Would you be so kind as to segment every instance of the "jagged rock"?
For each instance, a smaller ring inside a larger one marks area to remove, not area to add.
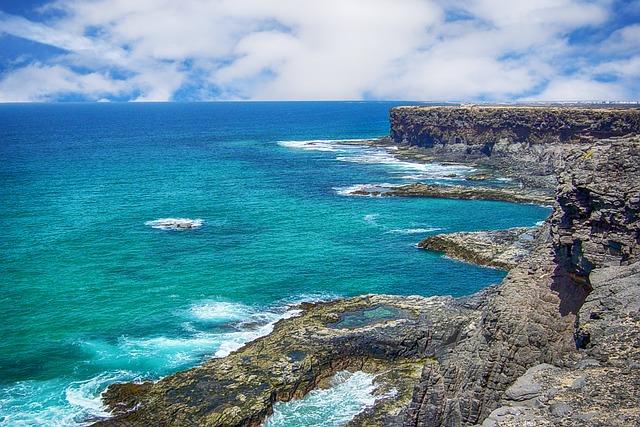
[[[575,336],[578,349],[563,356],[562,360],[555,362],[559,367],[538,369],[533,380],[539,389],[538,396],[531,401],[524,402],[513,401],[508,391],[504,394],[500,407],[487,418],[487,425],[512,426],[533,425],[582,426],[627,426],[640,424],[640,316],[640,262],[638,258],[637,210],[634,193],[639,187],[637,169],[640,164],[640,155],[637,137],[623,140],[603,141],[596,146],[568,153],[566,170],[559,183],[559,202],[552,216],[552,233],[558,264],[569,269],[575,281],[573,293],[585,289],[589,291],[577,314]],[[612,255],[602,243],[609,241],[613,235],[625,242],[621,250]],[[532,381],[528,372],[515,383]],[[578,254],[567,249],[567,244],[570,248],[587,247]]]
[[[498,292],[487,304],[472,336],[460,341],[452,351],[439,358],[436,368],[423,372],[423,377],[414,392],[414,397],[405,420],[405,426],[473,425],[482,422],[499,404],[506,389],[530,367],[538,364],[559,362],[562,356],[575,350],[573,334],[577,312],[586,293],[576,294],[568,275],[554,263],[554,253],[551,244],[545,243],[536,247],[528,259],[511,270],[499,288]],[[423,405],[427,401],[443,402],[435,409]],[[442,380],[443,388],[436,388],[424,386]]]
[[[535,380],[536,373],[545,370],[558,370],[554,366],[547,364],[541,364],[530,368],[509,387],[505,392],[504,399],[517,402],[525,401],[540,396],[543,387]]]
[[[488,173],[474,173],[465,177],[466,180],[471,181],[483,181],[493,178],[492,174]]]
[[[639,374],[640,336],[638,304],[640,281],[637,265],[619,266],[637,260],[640,237],[637,226],[638,215],[637,196],[640,161],[638,137],[602,141],[591,146],[567,151],[565,159],[566,169],[558,186],[558,200],[551,218],[551,241],[540,242],[527,260],[513,268],[485,309],[475,335],[459,342],[450,355],[439,358],[436,366],[424,371],[405,420],[405,426],[470,425],[486,421],[484,425],[516,426],[527,425],[635,425],[640,422]],[[553,364],[557,366],[536,372],[535,379],[540,391],[538,396],[525,402],[508,400],[507,388],[530,367],[542,363]],[[573,409],[569,414],[552,413],[547,405],[563,402]],[[607,248],[613,235],[618,243],[613,253]],[[576,242],[586,243],[581,251],[575,251]],[[429,385],[443,383],[438,388]]]
[[[575,267],[576,274],[587,276],[595,266],[618,265],[626,265],[640,258],[640,160],[640,136],[629,138],[604,140],[569,151],[564,160],[564,170],[559,176],[557,195],[559,209],[555,210],[551,220],[554,239],[561,257],[570,261]]]
[[[536,236],[539,232],[538,228],[518,227],[504,230],[469,232],[461,232],[442,234],[428,237],[417,244],[419,248],[442,252],[450,257],[475,264],[495,267],[508,270],[514,267],[525,259],[533,248]]]

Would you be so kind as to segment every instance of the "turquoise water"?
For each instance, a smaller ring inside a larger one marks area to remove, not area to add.
[[[0,278],[0,425],[71,425],[102,413],[98,395],[110,382],[162,376],[201,362],[204,358],[223,355],[263,333],[297,301],[367,293],[464,295],[501,280],[505,273],[447,259],[413,247],[422,237],[442,231],[476,230],[532,225],[548,216],[548,208],[499,202],[355,197],[344,196],[344,189],[358,184],[456,180],[445,177],[453,171],[463,175],[467,170],[399,162],[382,150],[341,144],[338,140],[380,136],[388,133],[388,110],[394,103],[311,103],[100,104],[0,105]],[[185,231],[163,230],[144,224],[162,218],[202,219],[202,226]]]

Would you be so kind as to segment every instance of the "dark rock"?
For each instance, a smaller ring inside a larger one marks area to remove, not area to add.
[[[350,192],[349,195],[362,196],[405,197],[419,197],[472,200],[485,200],[504,201],[518,203],[532,203],[544,205],[551,205],[553,201],[552,196],[543,192],[530,190],[490,187],[473,187],[457,185],[438,185],[418,183],[403,185],[377,185],[363,186]]]
[[[549,409],[551,413],[554,417],[564,417],[571,413],[572,409],[568,404],[564,403],[558,403],[550,405]]]
[[[414,383],[418,381],[425,361],[447,351],[470,324],[477,320],[480,313],[463,307],[449,297],[397,297],[373,295],[325,303],[307,304],[301,316],[279,321],[271,334],[254,341],[225,358],[207,361],[202,366],[167,377],[155,383],[111,385],[102,397],[115,416],[96,425],[200,425],[223,426],[233,425],[256,426],[269,414],[274,403],[302,397],[339,370],[362,370],[378,374],[376,383],[380,389],[396,389],[396,394],[383,400],[376,408],[360,418],[363,423],[390,419],[388,415],[395,412],[399,418],[411,399]]]

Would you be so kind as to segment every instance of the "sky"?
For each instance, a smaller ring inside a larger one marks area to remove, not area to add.
[[[0,0],[0,102],[287,100],[400,100],[473,102],[628,100],[640,99],[640,0],[192,0]]]

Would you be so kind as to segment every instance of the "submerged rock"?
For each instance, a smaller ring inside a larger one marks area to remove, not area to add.
[[[167,230],[188,230],[198,228],[202,226],[204,222],[202,219],[176,218],[162,218],[157,220],[149,221],[145,222],[145,225],[151,226],[153,228]]]

